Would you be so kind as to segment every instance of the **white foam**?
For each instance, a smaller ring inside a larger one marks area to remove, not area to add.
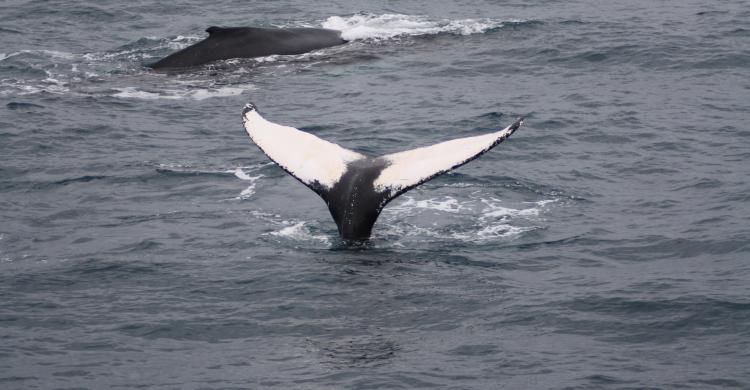
[[[159,163],[155,164],[160,168],[172,171],[186,173],[210,174],[219,173],[224,173],[232,174],[243,180],[253,180],[256,179],[245,172],[249,171],[253,172],[266,166],[274,164],[272,163],[263,163],[250,166],[245,166],[229,168],[214,168],[205,166],[201,166],[189,163]]]
[[[206,37],[190,36],[184,36],[180,35],[166,43],[170,49],[179,50],[189,46],[205,38]]]
[[[111,59],[119,57],[126,56],[130,58],[137,58],[142,51],[142,49],[132,49],[130,50],[126,50],[117,52],[100,54],[101,53],[91,53],[87,54],[87,59],[94,60],[102,60]]]
[[[385,209],[382,217],[385,223],[381,224],[386,236],[396,236],[407,240],[416,239],[456,240],[464,242],[479,243],[510,239],[529,231],[540,229],[544,221],[541,216],[547,205],[558,200],[554,199],[521,203],[533,206],[515,208],[496,198],[472,194],[468,198],[459,200],[449,196],[426,199],[418,199],[408,196]],[[409,221],[414,217],[418,218],[427,211],[434,215],[428,219],[433,221],[424,227]],[[434,213],[449,213],[435,222]]]
[[[418,200],[410,196],[402,196],[404,200],[392,206],[389,206],[389,210],[396,212],[410,211],[415,209],[432,210],[443,212],[458,213],[462,211],[465,207],[456,199],[449,196],[441,198],[434,198]]]
[[[268,223],[272,225],[276,225],[282,227],[280,229],[262,234],[265,236],[271,236],[281,238],[287,240],[301,242],[307,242],[314,241],[322,243],[330,247],[332,238],[323,234],[314,234],[312,229],[309,228],[306,221],[294,220],[289,220],[284,218],[280,215],[259,210],[248,210],[252,216]]]
[[[258,179],[262,175],[255,177],[249,176],[247,173],[246,174],[242,168],[238,167],[232,173],[238,178],[242,180],[250,181],[254,181]]]
[[[540,207],[544,207],[549,204],[551,203],[555,203],[559,201],[559,199],[549,199],[547,200],[542,200],[535,202],[531,202],[534,204],[535,204]]]
[[[50,57],[66,59],[73,59],[77,56],[76,55],[72,53],[52,50],[38,50],[37,52],[50,56]]]
[[[363,40],[367,39],[382,40],[400,36],[419,35],[432,35],[442,33],[450,33],[464,35],[482,33],[490,29],[502,27],[505,22],[489,19],[431,20],[423,16],[397,14],[358,14],[347,17],[331,16],[322,23],[322,27],[342,31],[342,37],[347,40]]]
[[[128,49],[112,52],[94,52],[83,54],[82,57],[89,61],[105,61],[124,57],[133,60],[161,57],[161,55],[150,53],[144,48],[140,47],[138,48]],[[195,36],[178,36],[172,39],[166,39],[155,37],[147,37],[148,40],[158,41],[156,46],[148,48],[148,51],[152,51],[166,49],[173,51],[179,50],[199,41],[204,38]]]
[[[54,58],[60,58],[69,60],[73,59],[77,56],[72,53],[58,51],[52,50],[31,50],[27,49],[9,53],[0,53],[0,62],[13,57],[24,54],[40,55],[49,57]]]
[[[200,101],[213,98],[238,96],[247,91],[257,89],[253,84],[237,84],[229,86],[204,86],[198,85],[193,81],[188,85],[173,85],[181,83],[175,81],[168,87],[163,89],[143,90],[136,87],[117,87],[100,90],[81,88],[81,84],[84,80],[77,76],[55,74],[45,70],[47,77],[43,79],[32,80],[16,79],[0,79],[0,96],[11,95],[30,95],[42,93],[61,94],[81,96],[104,95],[127,99],[156,100],[193,100]],[[85,72],[85,80],[100,80],[100,76],[92,72]]]
[[[329,236],[321,235],[315,235],[311,233],[309,229],[305,226],[306,222],[302,221],[298,222],[283,221],[287,226],[277,231],[271,232],[268,234],[275,236],[298,241],[306,241],[313,240],[322,242],[326,244],[330,244]]]
[[[57,86],[64,86],[68,84],[68,83],[62,81],[57,79],[53,78],[49,72],[48,73],[49,76],[43,80],[42,81],[42,82],[56,85]]]
[[[270,55],[268,56],[256,57],[252,59],[254,61],[258,63],[270,63],[279,61],[280,55]]]
[[[40,85],[30,85],[24,84],[24,80],[18,80],[4,79],[0,81],[0,96],[16,95],[20,96],[37,94],[41,93],[62,94],[82,95],[77,93],[71,93],[70,89],[63,83],[52,82],[51,80],[46,80],[41,82]]]
[[[255,184],[253,181],[253,183],[241,192],[237,199],[244,200],[249,198],[253,195],[255,194]]]
[[[245,85],[241,87],[227,87],[200,89],[186,89],[182,90],[176,89],[169,89],[153,92],[140,90],[134,87],[116,88],[117,92],[111,95],[115,97],[132,99],[153,100],[177,100],[190,99],[199,101],[211,98],[222,97],[237,96],[248,90],[254,89],[255,86]]]
[[[254,217],[261,220],[274,224],[277,224],[281,223],[276,219],[280,218],[280,216],[276,214],[265,212],[258,210],[250,210],[249,213]]]
[[[519,235],[520,234],[527,231],[533,230],[533,228],[527,227],[521,227],[513,226],[509,224],[495,224],[484,227],[475,233],[482,240],[487,240],[499,238],[506,238]]]
[[[270,234],[272,235],[286,237],[298,237],[303,234],[304,226],[305,222],[301,221],[293,225],[285,227],[278,231],[271,232]]]
[[[260,174],[256,176],[250,176],[239,167],[232,173],[238,178],[242,180],[250,182],[248,188],[244,189],[236,199],[243,200],[250,198],[251,196],[255,194],[256,181],[263,177],[265,175]]]
[[[74,59],[76,55],[72,53],[52,50],[35,50],[28,49],[14,52],[8,54],[4,54],[0,55],[0,60],[2,60],[19,55],[24,54],[29,54],[42,55],[55,58],[70,59]]]
[[[529,217],[538,216],[541,210],[539,207],[535,207],[520,209],[516,209],[505,207],[498,204],[503,201],[493,198],[488,199],[481,199],[481,202],[486,206],[482,212],[481,218],[485,219],[492,218],[515,217]]]

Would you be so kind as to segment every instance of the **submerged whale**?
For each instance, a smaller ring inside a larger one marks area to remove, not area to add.
[[[220,27],[212,26],[205,30],[209,35],[206,39],[170,55],[148,66],[154,69],[179,68],[197,66],[220,60],[235,58],[249,58],[273,55],[287,55],[300,54],[319,49],[343,44],[348,42],[341,37],[341,32],[336,30],[317,28],[269,28],[247,27]]]
[[[253,104],[246,104],[242,114],[244,126],[249,136],[265,155],[287,172],[322,197],[326,203],[343,239],[348,240],[363,240],[368,238],[381,211],[391,200],[411,189],[437,176],[467,163],[493,148],[514,133],[522,125],[523,117],[504,129],[493,133],[451,140],[433,145],[377,157],[363,155],[294,128],[273,123],[263,118]]]

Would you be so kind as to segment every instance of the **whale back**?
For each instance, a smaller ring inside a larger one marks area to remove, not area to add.
[[[272,55],[289,55],[300,54],[314,50],[346,43],[341,37],[341,33],[335,30],[316,28],[271,28],[249,27],[223,27],[211,26],[205,30],[210,35],[203,40],[168,56],[150,65],[153,69],[180,68],[196,66],[216,61],[237,58],[251,58]]]

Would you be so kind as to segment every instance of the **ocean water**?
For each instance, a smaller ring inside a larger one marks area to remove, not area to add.
[[[746,1],[539,1],[333,2],[324,5],[298,1],[151,2],[6,0],[0,4],[0,389],[416,389],[750,388],[750,8]],[[240,114],[246,101],[253,101],[269,120],[298,127],[356,151],[378,155],[496,130],[525,115],[525,126],[491,152],[398,198],[383,211],[369,244],[352,247],[342,243],[323,201],[264,157],[243,132]],[[351,43],[302,55],[226,61],[179,73],[156,73],[143,66],[203,38],[207,26],[319,26],[341,29]]]

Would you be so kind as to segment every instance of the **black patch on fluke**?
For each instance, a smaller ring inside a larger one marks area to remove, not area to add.
[[[383,159],[370,157],[349,163],[345,172],[336,184],[329,190],[323,190],[320,195],[326,203],[342,238],[350,240],[361,240],[369,238],[374,224],[383,208],[392,198],[389,191],[383,192],[375,191],[374,182],[389,164]]]

